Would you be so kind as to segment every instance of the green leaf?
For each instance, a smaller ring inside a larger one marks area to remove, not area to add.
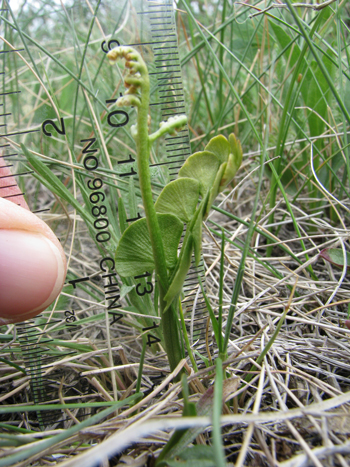
[[[173,274],[170,285],[166,294],[164,298],[167,304],[166,308],[164,312],[167,310],[173,301],[181,292],[184,281],[191,264],[192,251],[193,247],[193,240],[191,232],[186,232],[186,233],[178,262],[177,263],[176,268]]]
[[[134,284],[130,286],[126,285],[127,284],[122,284],[121,288],[120,289],[120,299],[124,298],[124,297],[132,291],[136,286],[135,284]]]
[[[241,164],[242,160],[242,152],[236,155],[232,154],[230,154],[228,161],[225,168],[225,171],[222,177],[219,190],[220,192],[223,191],[226,186],[233,180],[234,176],[239,168]]]
[[[215,467],[216,465],[213,449],[211,446],[205,445],[197,445],[190,447],[188,447],[175,457],[177,458],[165,461],[169,467],[198,467],[199,465],[202,467]]]
[[[183,178],[185,177],[192,178],[196,180],[200,183],[200,195],[204,196],[213,183],[220,165],[219,159],[212,153],[208,151],[203,151],[195,153],[188,158],[183,166],[179,172],[179,178]]]
[[[226,169],[227,164],[226,162],[222,164],[221,165],[217,173],[211,189],[210,189],[207,203],[206,204],[206,208],[203,216],[205,220],[206,219],[217,196],[218,195],[223,176]]]
[[[160,213],[170,213],[175,215],[184,222],[189,222],[193,215],[197,206],[199,197],[199,182],[192,178],[183,177],[171,182],[161,192],[155,204],[156,211]]]
[[[221,164],[227,161],[230,153],[232,152],[230,146],[230,145],[226,138],[222,135],[218,135],[218,136],[212,138],[209,142],[205,148],[205,152],[206,151],[212,152],[219,160]]]
[[[326,248],[321,251],[319,255],[321,257],[325,260],[334,265],[337,267],[342,268],[344,267],[344,256],[343,251],[342,249],[330,248]],[[346,252],[347,269],[350,269],[350,253]]]
[[[119,222],[121,233],[125,233],[123,232],[128,228],[127,217],[124,204],[122,197],[119,197],[118,200],[118,214]]]
[[[183,416],[196,416],[197,414],[196,407],[195,403],[191,402],[189,399],[190,393],[186,375],[182,375],[182,380],[181,378],[182,386],[183,402],[184,406],[183,411]]]
[[[195,263],[197,267],[199,263],[201,258],[202,242],[202,231],[203,215],[203,211],[204,205],[207,203],[203,203],[196,214],[191,225],[191,230],[193,241],[194,250],[195,256]]]
[[[154,262],[152,248],[146,218],[142,218],[132,223],[125,231],[121,238],[116,251],[116,269],[119,274],[124,277],[131,277],[142,274],[147,271],[153,271],[155,267]],[[183,223],[175,216],[171,214],[157,214],[161,234],[163,241],[167,267],[170,269],[174,268],[177,262],[177,251],[179,243],[183,230]]]
[[[240,141],[239,138],[238,140],[232,132],[229,136],[229,142],[231,149],[230,154],[233,154],[235,160],[237,165],[237,171],[240,166],[242,161],[242,159],[243,153]]]

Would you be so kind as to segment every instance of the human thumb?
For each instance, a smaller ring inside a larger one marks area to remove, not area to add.
[[[34,317],[49,306],[59,294],[63,286],[66,274],[66,261],[64,253],[59,241],[48,225],[28,210],[6,199],[0,198],[0,325],[18,322]]]

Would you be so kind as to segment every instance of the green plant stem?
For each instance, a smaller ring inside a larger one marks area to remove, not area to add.
[[[184,318],[183,310],[182,307],[181,300],[179,297],[179,305],[180,317],[182,326],[182,330],[186,346],[187,352],[190,358],[194,371],[197,372],[198,368],[196,364],[188,337]]]
[[[148,133],[148,116],[150,87],[148,73],[144,73],[143,80],[141,87],[141,105],[138,106],[137,129],[136,143],[138,156],[137,161],[141,194],[146,217],[152,248],[155,266],[156,277],[159,283],[159,290],[161,319],[165,348],[167,353],[170,367],[173,372],[182,357],[178,328],[178,321],[175,307],[171,305],[165,313],[166,303],[164,298],[169,287],[169,283],[165,258],[164,248],[156,212],[153,201],[151,183],[149,164],[150,146],[150,141]]]
[[[219,358],[217,358],[216,363],[216,374],[214,392],[213,414],[212,418],[213,422],[213,430],[212,434],[213,446],[214,455],[217,467],[225,467],[226,464],[222,440],[220,421],[222,409],[223,382],[223,377],[222,360]]]

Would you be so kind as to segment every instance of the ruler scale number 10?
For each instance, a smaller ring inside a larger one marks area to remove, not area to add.
[[[113,349],[118,349],[118,329],[124,317],[139,333],[145,334],[149,346],[160,341],[159,319],[152,305],[151,296],[154,292],[154,283],[149,272],[122,283],[116,272],[113,258],[118,239],[126,226],[143,216],[135,158],[135,146],[130,134],[130,126],[135,123],[135,109],[115,107],[115,101],[124,92],[122,67],[110,67],[105,54],[117,45],[131,45],[139,50],[148,66],[151,81],[150,124],[153,129],[170,117],[186,113],[173,5],[169,0],[150,1],[121,0],[115,1],[76,2],[67,10],[59,4],[26,4],[22,10],[12,12],[5,2],[1,11],[2,67],[1,166],[9,166],[21,189],[27,191],[29,207],[44,219],[56,233],[69,256],[70,263],[66,283],[58,300],[37,318],[16,327],[27,376],[30,380],[32,400],[36,403],[59,400],[58,395],[62,381],[65,400],[75,402],[89,391],[89,380],[79,376],[82,367],[74,359],[76,352],[73,337],[82,352],[96,351],[108,355],[109,366],[114,367]],[[178,171],[191,152],[187,127],[175,136],[166,135],[152,152],[150,164],[155,197],[164,185],[177,177]],[[199,294],[197,274],[204,274],[202,265],[198,270],[191,268],[185,284],[185,307],[192,320],[189,331],[192,343],[201,343],[205,321],[203,297]],[[51,195],[36,178],[23,152],[21,144],[60,180],[67,191],[86,210],[73,212],[68,201],[63,210],[58,198]],[[38,420],[41,428],[62,421],[62,413],[41,412]],[[73,361],[71,374],[59,367],[62,360]],[[40,34],[41,23],[50,24],[48,38]],[[110,371],[114,395],[117,395],[115,372]],[[32,18],[22,30],[23,18],[31,13]],[[77,417],[83,417],[91,413],[81,410]],[[9,198],[15,202],[16,193]],[[65,26],[65,33],[57,34]],[[64,210],[69,210],[69,220]]]

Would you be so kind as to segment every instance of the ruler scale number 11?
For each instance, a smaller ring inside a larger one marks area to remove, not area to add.
[[[105,54],[117,45],[132,45],[141,53],[148,67],[151,83],[150,124],[153,129],[170,117],[186,113],[173,5],[169,0],[152,1],[121,0],[116,2],[74,2],[74,6],[66,10],[57,5],[27,5],[37,12],[22,33],[18,35],[18,26],[27,10],[11,12],[7,6],[1,10],[2,50],[2,83],[1,166],[9,166],[21,189],[26,192],[31,210],[42,216],[58,236],[70,258],[67,280],[61,295],[56,302],[38,317],[17,327],[26,373],[30,378],[32,399],[36,403],[59,400],[58,393],[62,380],[65,399],[74,402],[89,391],[89,379],[78,377],[83,366],[73,360],[77,354],[72,339],[79,343],[80,352],[96,349],[108,357],[110,368],[116,364],[112,349],[118,347],[121,326],[136,329],[134,340],[142,333],[150,347],[160,341],[159,318],[151,302],[156,287],[150,272],[122,281],[117,274],[113,257],[120,235],[129,224],[143,216],[135,158],[135,146],[130,134],[130,126],[135,123],[135,109],[115,107],[115,102],[123,92],[123,68],[109,66]],[[184,128],[176,136],[166,135],[152,153],[150,163],[155,198],[165,184],[177,178],[178,171],[191,152],[188,129]],[[203,317],[204,303],[198,291],[197,274],[205,275],[202,266],[199,271],[192,268],[185,284],[185,303],[192,317],[191,342],[201,341],[205,321]],[[52,196],[31,168],[21,144],[64,185],[62,201],[69,212],[69,220],[56,196]],[[44,427],[61,420],[62,414],[48,413],[39,417],[39,424]],[[40,37],[40,21],[51,21],[52,37]],[[61,361],[74,361],[70,373],[60,368]],[[66,33],[58,40],[57,31],[67,23]],[[79,204],[74,214],[69,196],[76,199]],[[83,417],[91,413],[81,410],[78,416]],[[110,370],[112,382],[116,375]],[[15,193],[9,198],[15,202]]]

